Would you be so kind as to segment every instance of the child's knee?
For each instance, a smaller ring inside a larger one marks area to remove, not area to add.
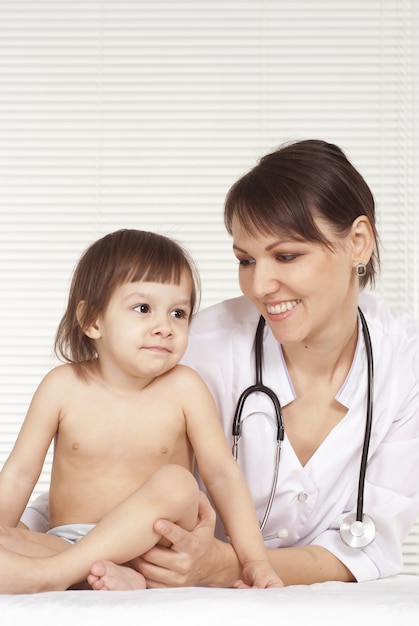
[[[169,464],[160,468],[156,471],[156,476],[161,484],[161,488],[165,496],[169,500],[173,498],[177,503],[182,501],[189,502],[194,500],[198,501],[199,497],[199,487],[197,482],[191,472],[182,466],[173,464]]]

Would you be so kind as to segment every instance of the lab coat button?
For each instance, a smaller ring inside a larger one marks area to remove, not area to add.
[[[305,492],[300,492],[297,497],[300,502],[305,502],[307,500],[308,496],[309,495]]]

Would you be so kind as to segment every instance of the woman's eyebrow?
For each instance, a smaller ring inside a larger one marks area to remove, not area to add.
[[[293,239],[280,239],[278,240],[277,240],[265,247],[265,251],[269,251],[279,245],[289,244],[293,244],[297,241]],[[247,251],[234,244],[233,245],[233,250],[235,250],[239,252],[247,254]]]
[[[239,247],[234,244],[233,245],[233,250],[235,250],[239,252],[246,253],[247,253],[246,250],[243,249]]]

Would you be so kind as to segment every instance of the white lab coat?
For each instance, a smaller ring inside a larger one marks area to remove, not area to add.
[[[353,365],[336,399],[349,409],[345,418],[338,423],[306,465],[302,467],[285,435],[282,451],[276,495],[264,535],[280,531],[281,537],[265,542],[268,548],[313,544],[324,547],[337,556],[351,571],[359,582],[398,573],[402,566],[401,543],[419,514],[419,323],[408,316],[394,316],[383,302],[367,294],[361,294],[359,303],[368,323],[374,355],[374,412],[363,508],[376,522],[377,534],[373,543],[363,549],[347,547],[339,536],[340,522],[350,510],[355,513],[361,451],[365,428],[367,381],[367,363],[361,328]],[[213,393],[227,438],[231,440],[232,422],[238,397],[245,388],[254,383],[254,339],[259,313],[244,296],[218,304],[200,312],[192,323],[188,350],[183,361],[199,372]],[[273,477],[275,432],[272,403],[264,396],[253,394],[245,404],[242,435],[239,446],[239,460],[259,515],[262,520],[270,492]],[[283,407],[296,396],[279,345],[268,328],[265,328],[263,374],[263,382],[276,392]],[[220,523],[217,533],[222,536]]]

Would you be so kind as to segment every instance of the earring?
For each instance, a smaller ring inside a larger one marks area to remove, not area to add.
[[[356,271],[357,276],[362,277],[366,275],[367,269],[366,265],[363,263],[361,262],[357,264],[355,269]]]

